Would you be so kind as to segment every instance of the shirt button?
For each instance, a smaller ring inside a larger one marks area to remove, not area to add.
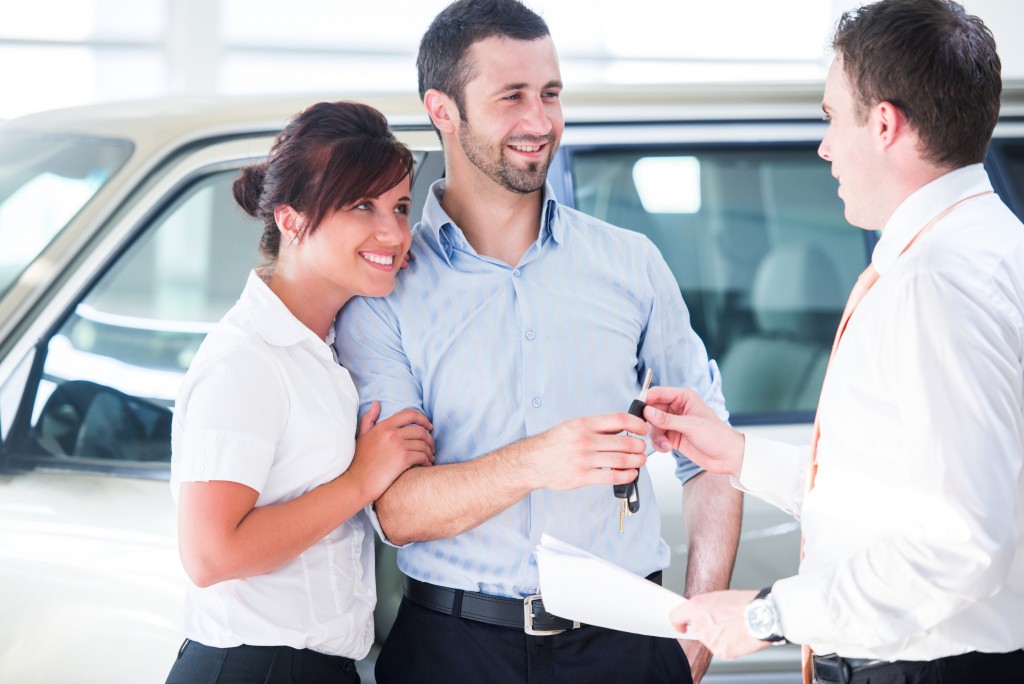
[[[525,336],[527,340],[531,340],[535,339],[536,335],[533,330],[528,330],[525,334]]]
[[[512,272],[515,277],[519,277],[521,276],[521,272],[520,269],[516,268],[512,270]]]
[[[541,402],[540,398],[534,398],[532,401],[532,406],[536,408],[540,407],[542,402]]]

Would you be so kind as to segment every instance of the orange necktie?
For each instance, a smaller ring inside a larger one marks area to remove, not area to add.
[[[880,275],[871,263],[859,277],[853,287],[843,312],[834,340],[828,365],[830,366],[844,332],[855,309],[880,276]],[[917,232],[900,253],[900,257],[929,229],[959,206],[968,201],[991,193],[993,191],[985,191],[959,200],[936,216]],[[816,411],[811,444],[811,452],[807,488],[808,492],[812,489],[818,468],[817,449],[820,436],[819,416],[821,411]],[[812,653],[809,645],[801,645],[803,678],[805,684],[811,684],[813,676],[811,659]],[[801,537],[800,556],[801,563],[804,556],[804,545]],[[826,378],[828,370],[826,366]]]

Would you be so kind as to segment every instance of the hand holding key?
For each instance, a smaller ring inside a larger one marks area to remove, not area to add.
[[[633,481],[626,484],[613,486],[613,493],[619,500],[619,532],[624,534],[624,523],[626,515],[631,515],[639,510],[639,490],[638,486],[639,472]],[[645,406],[645,400],[653,375],[653,369],[648,368],[640,394],[629,406],[628,414],[642,418]]]
[[[545,488],[567,490],[594,484],[626,485],[637,477],[637,470],[646,463],[646,443],[635,435],[645,435],[649,427],[643,419],[626,413],[614,413],[573,419],[560,424],[540,434],[517,443],[521,451],[519,455],[531,489]]]

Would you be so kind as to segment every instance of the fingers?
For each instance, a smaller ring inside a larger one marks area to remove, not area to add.
[[[425,445],[426,449],[433,453],[435,445],[431,433],[426,429],[418,425],[409,425],[398,429],[402,438],[411,442],[420,442]]]
[[[649,405],[662,405],[667,406],[677,403],[686,404],[691,395],[695,394],[691,389],[683,388],[656,386],[650,388],[644,401]]]
[[[616,434],[622,432],[628,432],[638,435],[646,435],[648,431],[648,426],[642,418],[625,413],[613,413],[577,419],[581,427],[587,431],[606,434]]]
[[[665,452],[671,449],[678,443],[678,439],[674,439],[670,432],[675,432],[677,438],[680,431],[680,418],[669,414],[649,404],[644,410],[644,417],[651,425],[651,443],[660,451]]]
[[[380,414],[381,407],[379,401],[373,401],[370,407],[360,420],[359,423],[359,434],[364,434],[374,427],[376,421]]]
[[[433,429],[431,421],[424,415],[420,412],[414,409],[405,409],[393,415],[381,422],[381,425],[387,424],[390,427],[402,427],[410,425],[418,425],[429,431]]]
[[[670,622],[677,631],[686,634],[691,618],[692,608],[690,602],[684,602],[671,611],[669,617]]]

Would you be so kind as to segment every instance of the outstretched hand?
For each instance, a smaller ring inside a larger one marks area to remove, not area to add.
[[[738,476],[742,465],[745,440],[743,434],[735,430],[719,418],[703,401],[696,391],[684,388],[654,387],[648,391],[644,416],[652,427],[651,436],[652,444],[661,451],[678,450],[706,471]]]

